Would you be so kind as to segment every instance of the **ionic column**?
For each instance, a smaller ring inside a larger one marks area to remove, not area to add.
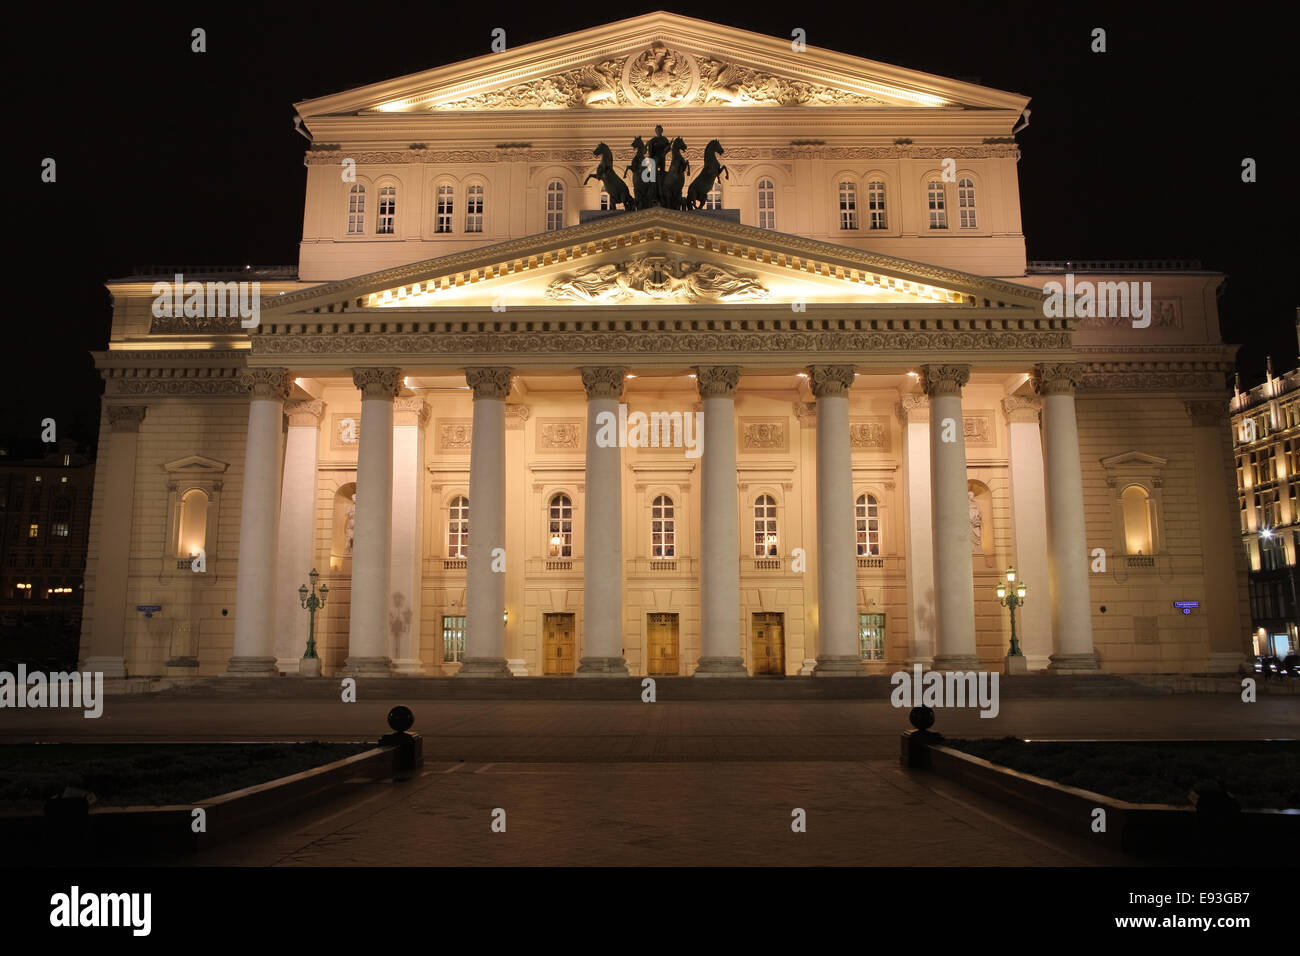
[[[975,670],[979,663],[976,651],[971,533],[961,391],[971,375],[969,364],[923,365],[922,372],[924,386],[930,401],[930,443],[936,624],[937,641],[934,668],[940,670]]]
[[[1048,584],[1045,575],[1048,563],[1044,468],[1041,431],[1039,425],[1040,401],[1037,397],[1012,395],[1003,400],[1003,408],[1008,420],[1009,465],[1012,527],[1014,544],[1014,562],[1021,580],[1030,588],[1030,599],[1018,612],[1019,621],[1018,636],[1027,667],[1032,671],[1047,668],[1052,647],[1050,594],[1040,587]]]
[[[389,650],[389,595],[391,566],[393,487],[393,425],[394,401],[402,386],[399,368],[353,368],[354,385],[362,392],[362,409],[356,483],[349,633],[349,654],[344,665],[344,673],[355,676],[389,676],[393,670]]]
[[[458,677],[511,677],[504,652],[505,566],[510,557],[505,551],[505,400],[511,388],[510,368],[493,367],[466,369],[466,380],[473,393],[473,408],[470,475],[470,532],[467,563],[467,608],[465,656]]]
[[[394,403],[393,448],[393,498],[391,524],[390,596],[389,630],[394,672],[420,675],[423,671],[420,653],[422,578],[421,534],[423,511],[423,484],[424,430],[430,415],[429,407],[422,398],[396,398]]]
[[[858,635],[855,521],[848,414],[848,392],[854,381],[854,370],[851,365],[809,366],[809,385],[817,401],[816,462],[816,503],[819,654],[813,676],[852,676],[864,673]]]
[[[1031,375],[1034,387],[1041,398],[1045,463],[1045,492],[1048,528],[1048,569],[1051,588],[1051,613],[1055,647],[1048,670],[1055,672],[1097,672],[1099,668],[1093,645],[1087,544],[1074,392],[1082,374],[1078,364],[1037,364]]]
[[[276,562],[281,472],[281,439],[283,407],[292,383],[286,368],[255,368],[242,371],[239,382],[251,392],[243,481],[237,573],[234,646],[226,673],[244,676],[278,676],[274,641]]]
[[[1231,544],[1240,534],[1235,483],[1229,480],[1232,458],[1227,411],[1222,401],[1188,401],[1183,404],[1192,424],[1195,469],[1204,585],[1204,610],[1209,632],[1209,656],[1205,669],[1210,673],[1236,673],[1249,664],[1251,653],[1248,619],[1243,620],[1240,611],[1246,573],[1242,552]]]
[[[577,669],[578,676],[628,676],[629,672],[623,654],[623,580],[621,504],[621,452],[617,442],[603,448],[596,440],[603,431],[601,415],[617,422],[625,372],[622,367],[589,367],[579,369],[587,397],[584,545],[584,605],[583,656]]]
[[[319,431],[325,405],[321,400],[289,402],[283,409],[289,423],[285,449],[276,568],[276,599],[275,652],[279,671],[297,674],[308,638],[308,613],[302,609],[297,588],[308,583],[307,576],[313,565]],[[328,585],[328,567],[321,582]]]
[[[935,598],[929,432],[929,399],[924,395],[904,394],[896,409],[902,427],[903,452],[907,596],[908,600],[910,651],[905,663],[910,667],[917,662],[927,667],[933,666],[935,651]]]
[[[109,433],[104,455],[96,466],[104,471],[102,489],[94,501],[94,522],[98,524],[98,547],[95,552],[93,569],[88,567],[87,592],[93,592],[90,614],[85,615],[79,669],[103,673],[106,678],[126,677],[124,653],[130,547],[139,428],[147,410],[146,406],[108,405],[107,410]]]
[[[734,398],[740,375],[739,366],[696,366],[698,391],[704,407],[701,522],[701,653],[694,675],[700,677],[742,677],[748,675],[740,651],[741,636],[739,574],[738,500]]]

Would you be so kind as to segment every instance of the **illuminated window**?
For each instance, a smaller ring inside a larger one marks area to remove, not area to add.
[[[33,523],[29,525],[29,531],[28,536],[32,539],[38,538],[39,534],[39,523]]]
[[[941,181],[930,181],[927,186],[929,218],[929,228],[934,229],[947,229],[946,210],[946,200],[944,186]]]
[[[673,499],[665,495],[659,495],[652,501],[651,528],[651,558],[675,558],[675,511]]]
[[[960,227],[964,229],[977,229],[975,194],[975,187],[973,181],[968,178],[962,178],[958,183],[958,188]]]
[[[548,506],[548,554],[554,558],[568,558],[572,556],[573,511],[571,498],[562,492],[552,497]]]
[[[546,210],[546,231],[553,231],[564,227],[564,184],[557,180],[552,180],[547,187]]]
[[[449,558],[465,558],[467,554],[469,526],[469,505],[468,498],[464,496],[457,496],[449,503],[448,520],[448,549],[447,553]]]
[[[754,557],[774,557],[778,555],[778,548],[776,502],[772,496],[764,494],[756,499],[754,505]]]
[[[879,508],[877,500],[873,495],[863,494],[857,498],[855,507],[857,550],[859,556],[880,555],[880,533]]]
[[[720,182],[715,180],[714,184],[707,195],[703,208],[707,210],[718,210],[722,209],[722,190]]]
[[[885,614],[859,614],[859,633],[861,656],[863,660],[880,660],[884,658]]]
[[[839,194],[840,226],[842,230],[856,230],[858,226],[856,195],[856,185],[852,182],[846,181],[839,184]]]
[[[599,197],[599,209],[602,211],[609,211],[611,207],[609,194],[603,190],[602,190]]]
[[[1152,553],[1152,533],[1148,492],[1140,485],[1130,485],[1121,493],[1126,549],[1127,553],[1148,555]]]
[[[766,229],[775,230],[775,188],[771,179],[763,179],[757,183],[758,227]]]
[[[444,662],[459,662],[463,660],[465,645],[465,626],[466,618],[462,616],[443,616],[442,623]]]
[[[347,234],[352,235],[360,235],[364,233],[366,194],[365,186],[360,184],[353,184],[349,191],[348,218],[348,225]]]
[[[437,192],[435,228],[435,233],[448,234],[452,232],[452,224],[454,205],[452,185],[439,185]]]
[[[883,181],[870,181],[867,186],[869,219],[869,228],[873,230],[882,230],[887,229],[887,215],[886,210],[885,187]]]
[[[480,185],[470,185],[467,190],[466,217],[465,233],[482,233],[483,227],[484,187]]]
[[[184,558],[196,555],[206,547],[206,534],[209,498],[202,489],[190,489],[181,498],[177,548],[177,558]]]
[[[381,188],[379,192],[379,204],[377,228],[376,233],[382,235],[395,233],[396,194],[396,186],[389,185]]]

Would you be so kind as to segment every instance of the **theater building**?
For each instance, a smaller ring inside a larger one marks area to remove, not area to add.
[[[314,629],[323,674],[821,676],[889,672],[914,662],[945,669],[1003,668],[1011,627],[994,589],[1012,565],[1029,590],[1015,625],[1029,670],[1235,672],[1250,650],[1245,567],[1233,501],[1226,389],[1235,350],[1220,340],[1215,293],[1223,277],[1182,263],[1027,263],[1014,135],[1027,97],[665,13],[655,13],[296,104],[311,143],[298,268],[222,275],[138,275],[110,282],[115,314],[108,348],[94,356],[106,382],[86,589],[83,665],[139,678],[298,674],[310,623],[298,592],[314,567],[329,590]],[[260,282],[254,319],[185,291],[194,282]],[[621,187],[591,175],[602,162],[600,143],[648,208],[624,209]],[[683,160],[691,167],[678,184],[696,208],[678,209],[672,183]],[[188,307],[159,308],[175,291]]]

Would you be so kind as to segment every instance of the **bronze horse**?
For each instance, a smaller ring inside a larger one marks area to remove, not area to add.
[[[632,141],[631,146],[636,152],[631,164],[624,168],[624,176],[630,170],[633,174],[633,186],[636,208],[641,209],[649,208],[653,203],[653,199],[656,194],[658,184],[645,178],[646,145],[639,135]]]
[[[690,185],[684,208],[694,209],[703,207],[718,176],[723,174],[729,181],[729,172],[726,166],[719,163],[716,156],[725,152],[718,141],[714,139],[709,142],[705,148],[705,158],[702,170]]]
[[[600,181],[609,197],[611,210],[620,205],[626,210],[634,209],[634,200],[625,182],[614,170],[614,164],[611,149],[602,141],[593,151],[593,155],[600,156],[600,161],[595,171],[588,175],[583,184],[594,178]]]
[[[683,154],[688,147],[681,138],[677,137],[671,143],[672,154],[670,164],[660,185],[660,205],[672,209],[686,208],[682,198],[682,191],[686,175],[689,174],[690,164]]]

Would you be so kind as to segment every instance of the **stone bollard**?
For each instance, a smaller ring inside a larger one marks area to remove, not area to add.
[[[943,736],[929,729],[935,723],[935,711],[924,704],[910,709],[909,720],[915,729],[910,731],[905,731],[901,736],[901,745],[900,762],[903,766],[916,769],[928,769],[931,765],[929,746],[943,743]]]
[[[400,781],[412,779],[423,765],[422,738],[421,734],[408,732],[414,721],[413,712],[405,705],[398,705],[391,709],[387,717],[388,724],[393,732],[385,735],[379,741],[379,746],[390,746],[396,748],[394,756],[394,779]]]

